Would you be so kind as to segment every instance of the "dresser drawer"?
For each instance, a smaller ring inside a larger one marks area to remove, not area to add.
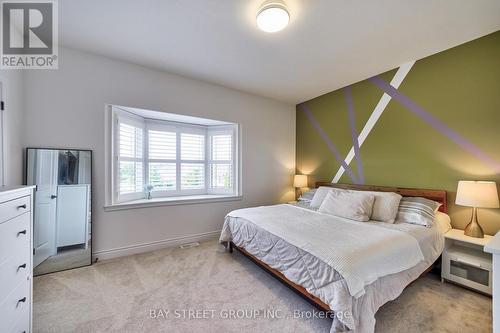
[[[31,274],[31,253],[32,253],[30,237],[30,213],[26,213],[4,223],[0,224],[0,301],[6,297],[20,281]],[[18,267],[26,263],[26,267]]]
[[[26,212],[30,211],[31,207],[31,196],[25,196],[20,198],[0,203],[0,224],[7,221]]]
[[[31,275],[31,258],[32,254],[29,231],[30,218],[30,214],[24,214],[0,225],[0,299],[4,299],[13,289],[17,285]],[[26,234],[18,234],[26,229]]]
[[[18,323],[24,319],[22,318],[28,318],[28,326],[29,324],[29,318],[25,314],[30,312],[31,286],[30,280],[25,280],[16,287],[2,303],[0,303],[0,332],[11,332]]]

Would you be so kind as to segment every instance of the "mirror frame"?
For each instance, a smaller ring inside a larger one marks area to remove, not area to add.
[[[24,163],[24,167],[23,184],[27,186],[28,166],[28,162],[29,150],[57,150],[59,151],[72,150],[89,152],[91,160],[90,177],[90,216],[91,214],[90,222],[91,226],[90,235],[90,262],[88,265],[84,265],[65,269],[57,270],[52,272],[42,273],[35,276],[40,276],[57,272],[67,271],[68,270],[91,266],[94,262],[93,248],[94,236],[94,215],[93,194],[94,188],[93,173],[94,163],[93,156],[93,152],[91,149],[71,148],[40,147],[25,147]],[[36,193],[36,186],[34,191]]]

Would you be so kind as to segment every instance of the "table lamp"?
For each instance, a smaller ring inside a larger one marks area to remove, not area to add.
[[[496,183],[491,181],[458,181],[457,194],[455,204],[463,206],[472,207],[473,209],[470,223],[466,227],[464,231],[465,235],[478,238],[484,238],[484,233],[477,220],[477,208],[499,208],[499,200]]]
[[[308,186],[307,177],[307,175],[300,175],[298,174],[294,176],[294,180],[293,185],[294,187],[299,189],[298,192],[300,198],[301,192],[301,188],[306,187]]]

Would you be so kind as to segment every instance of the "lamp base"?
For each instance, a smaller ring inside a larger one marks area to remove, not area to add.
[[[296,187],[298,188],[295,188],[295,199],[297,202],[299,198],[300,198],[302,194],[302,189],[300,187]]]
[[[477,220],[477,209],[473,207],[473,211],[472,215],[471,220],[464,230],[464,234],[467,236],[478,238],[484,238],[484,233],[482,229]]]

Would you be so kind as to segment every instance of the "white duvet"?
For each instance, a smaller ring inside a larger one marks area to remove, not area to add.
[[[262,261],[281,272],[290,280],[301,285],[328,305],[335,313],[331,332],[373,332],[375,325],[375,312],[385,303],[396,298],[410,282],[414,280],[439,257],[444,245],[443,233],[438,223],[430,228],[407,224],[392,224],[376,222],[356,222],[319,213],[311,210],[289,205],[279,205],[239,210],[230,213],[226,217],[220,239],[221,242],[232,241]],[[407,259],[418,262],[412,266]],[[383,275],[394,270],[398,273]],[[349,276],[349,285],[344,275]],[[424,261],[420,260],[423,253]]]
[[[228,216],[247,219],[263,229],[291,244],[315,256],[336,270],[345,279],[351,296],[357,298],[365,293],[365,287],[380,277],[400,272],[415,266],[424,259],[417,240],[410,235],[402,231],[383,228],[361,222],[352,221],[338,217],[321,213],[291,205],[276,205],[236,210],[229,213]],[[227,241],[228,235],[220,238]]]

